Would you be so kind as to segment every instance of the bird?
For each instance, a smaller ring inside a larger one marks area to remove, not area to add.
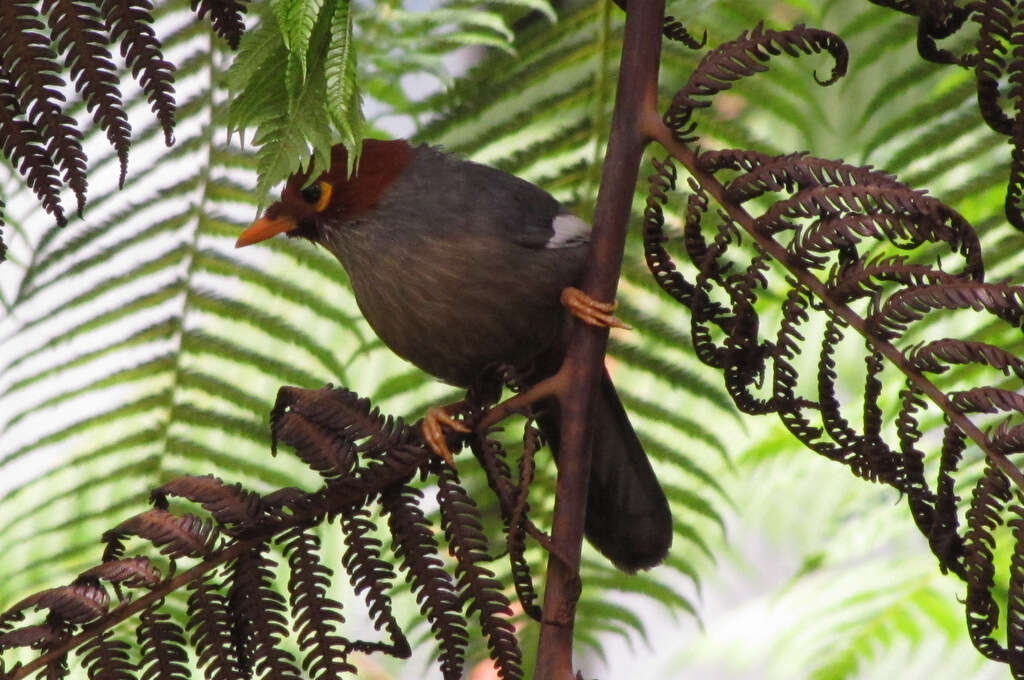
[[[588,253],[591,226],[538,186],[497,169],[461,158],[436,147],[402,140],[365,139],[351,175],[348,152],[342,144],[332,147],[329,169],[312,178],[308,170],[298,170],[287,179],[279,199],[239,236],[235,247],[248,246],[282,233],[321,245],[334,255],[346,272],[359,309],[380,340],[396,354],[443,382],[466,389],[479,384],[485,375],[511,366],[522,389],[556,373],[565,355],[572,315],[592,324],[622,325],[611,313],[614,304],[593,301],[579,290]],[[585,524],[586,538],[619,569],[630,573],[655,566],[665,559],[672,541],[672,517],[667,500],[605,368],[592,408],[591,467]],[[441,428],[469,431],[450,407],[430,410],[422,428],[430,446],[443,457],[447,450]],[[557,459],[559,424],[557,400],[550,398],[537,405],[537,424]]]

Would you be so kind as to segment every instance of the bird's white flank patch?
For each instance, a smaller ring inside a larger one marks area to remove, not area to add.
[[[564,213],[556,216],[552,223],[553,234],[546,244],[546,248],[561,248],[581,245],[589,241],[591,226],[580,218],[572,214]]]

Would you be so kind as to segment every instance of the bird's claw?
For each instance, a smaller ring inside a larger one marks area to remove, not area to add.
[[[430,449],[450,466],[454,468],[454,456],[448,447],[442,426],[446,426],[457,432],[466,433],[471,432],[470,428],[460,421],[455,419],[449,412],[450,407],[440,406],[435,406],[428,408],[422,422],[422,433]]]
[[[617,328],[632,330],[630,326],[611,314],[617,307],[618,302],[602,302],[595,300],[578,288],[568,287],[562,291],[561,302],[570,312],[574,316],[589,325],[601,327]]]

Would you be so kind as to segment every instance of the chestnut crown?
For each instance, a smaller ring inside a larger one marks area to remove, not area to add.
[[[324,225],[341,223],[373,208],[381,194],[401,173],[411,160],[412,148],[405,140],[379,140],[369,139],[364,141],[358,164],[353,174],[348,176],[348,152],[342,144],[332,147],[330,168],[313,181],[309,182],[309,171],[299,171],[289,177],[278,201],[270,205],[262,216],[239,236],[235,247],[241,247],[262,241],[281,233],[309,238],[315,241]]]

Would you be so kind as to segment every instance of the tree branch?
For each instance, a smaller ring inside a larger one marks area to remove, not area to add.
[[[598,386],[609,331],[576,323],[566,358],[560,371],[561,433],[559,466],[552,536],[560,557],[549,558],[535,680],[573,680],[572,645],[575,610],[580,590],[579,569],[590,470],[589,427],[592,397]],[[589,263],[581,289],[597,300],[613,300],[617,288],[631,207],[643,151],[648,141],[649,116],[657,116],[657,85],[664,11],[664,0],[646,0],[629,3],[612,125],[595,210]]]

